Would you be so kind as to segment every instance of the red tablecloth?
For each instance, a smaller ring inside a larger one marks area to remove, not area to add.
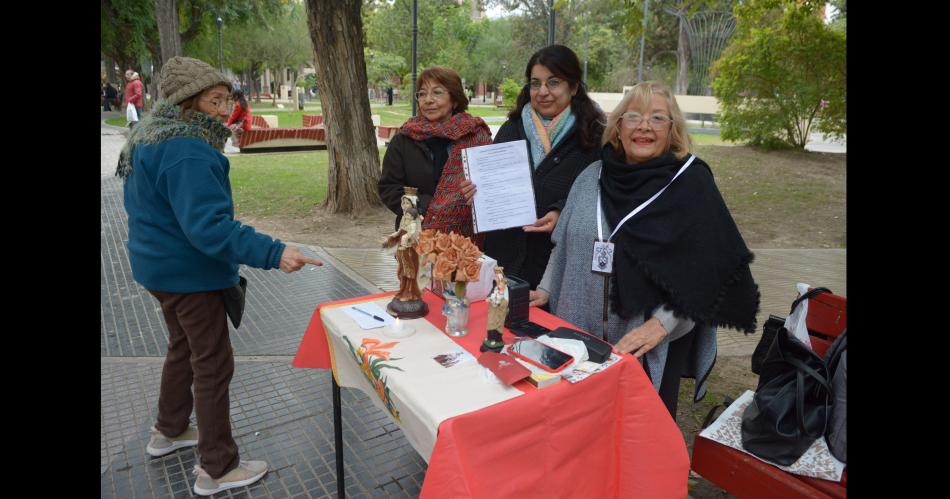
[[[628,355],[615,365],[576,384],[564,382],[539,391],[522,382],[518,385],[526,395],[448,419],[441,424],[420,497],[518,497],[603,498],[614,497],[659,498],[686,497],[690,462],[684,439],[637,360]],[[332,368],[331,356],[320,316],[321,307],[376,298],[393,293],[380,294],[320,304],[313,315],[292,365],[299,368]],[[468,335],[453,340],[477,357],[486,326],[486,302],[472,304]],[[442,299],[427,291],[424,296],[430,310],[427,320],[441,329],[446,318],[441,315]],[[529,319],[549,328],[572,325],[533,307]]]

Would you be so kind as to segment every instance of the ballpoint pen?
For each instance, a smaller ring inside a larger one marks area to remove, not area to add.
[[[354,306],[351,306],[352,309],[362,313],[371,317],[378,321],[385,322],[385,320],[384,319],[380,317],[365,311]]]

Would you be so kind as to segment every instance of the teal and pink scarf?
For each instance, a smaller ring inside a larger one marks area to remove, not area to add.
[[[574,125],[576,120],[569,106],[558,115],[545,124],[543,118],[534,110],[530,104],[526,104],[523,108],[521,114],[523,126],[532,154],[533,168],[536,169],[553,147],[557,145]]]

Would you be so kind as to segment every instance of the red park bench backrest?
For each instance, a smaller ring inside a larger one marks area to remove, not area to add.
[[[251,124],[252,128],[269,128],[268,123],[261,116],[255,115],[251,115]]]
[[[841,296],[829,293],[819,293],[808,300],[808,314],[806,318],[806,326],[808,330],[813,350],[822,357],[835,339],[847,328],[846,298]]]
[[[316,127],[316,126],[324,123],[324,117],[321,115],[311,115],[303,114],[303,127]]]

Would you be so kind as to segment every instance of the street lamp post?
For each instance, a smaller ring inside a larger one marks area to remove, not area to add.
[[[411,55],[412,73],[412,93],[410,97],[412,104],[412,116],[416,116],[417,106],[417,101],[415,94],[418,89],[416,88],[417,68],[417,37],[418,33],[417,20],[418,15],[417,4],[417,0],[413,0],[412,7],[412,51]]]
[[[647,26],[647,20],[649,0],[644,1],[644,10],[642,24],[642,30],[640,40],[640,47],[638,71],[638,83],[643,81],[643,64],[644,54],[645,34]]]
[[[221,31],[223,24],[223,19],[219,16],[215,19],[218,27],[219,51],[219,68],[223,74],[223,60],[222,39],[222,35]]]

